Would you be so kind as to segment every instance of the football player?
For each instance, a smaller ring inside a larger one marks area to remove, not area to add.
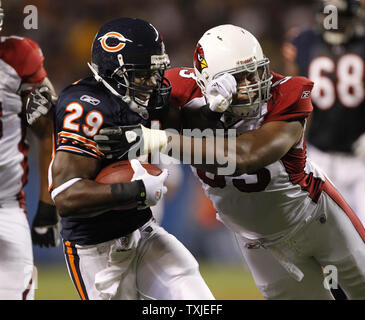
[[[29,146],[25,137],[28,128],[26,124],[25,102],[29,93],[37,87],[47,88],[50,93],[53,89],[43,65],[44,57],[37,43],[27,38],[16,36],[1,36],[0,41],[0,71],[1,75],[0,88],[0,213],[0,299],[34,299],[33,263],[32,240],[33,244],[46,247],[55,246],[59,240],[58,225],[58,220],[55,207],[49,195],[47,185],[47,172],[52,150],[52,129],[48,120],[41,117],[31,127],[32,131],[38,139],[39,157],[40,189],[38,208],[33,223],[31,233],[29,227],[25,205],[24,186],[27,182],[28,169],[27,156]],[[0,2],[0,30],[3,24],[4,13]]]
[[[269,70],[269,59],[265,57],[257,39],[247,30],[231,25],[221,25],[207,31],[197,43],[194,60],[194,69],[173,69],[167,76],[172,86],[171,100],[178,101],[181,107],[195,105],[209,119],[218,119],[221,128],[235,128],[237,137],[232,138],[235,144],[229,148],[229,138],[225,138],[222,148],[211,148],[217,141],[215,137],[200,138],[180,135],[162,130],[151,130],[142,126],[109,128],[102,129],[94,138],[103,153],[112,158],[126,153],[131,147],[139,149],[141,153],[171,150],[174,157],[188,158],[218,212],[216,217],[235,233],[244,257],[263,296],[268,299],[333,299],[330,290],[331,284],[324,285],[322,269],[330,266],[336,269],[338,277],[336,284],[332,281],[332,286],[340,284],[350,299],[365,299],[365,229],[356,215],[321,170],[306,157],[306,144],[304,134],[307,119],[312,112],[311,93],[313,82],[303,77],[282,76]],[[217,175],[218,168],[228,165],[218,161],[227,155],[235,164],[236,169],[232,175]],[[199,87],[204,95],[190,100],[189,95]],[[208,159],[216,159],[212,165]]]
[[[66,260],[70,275],[81,298],[88,299],[213,299],[213,295],[200,275],[197,261],[192,255],[175,237],[168,233],[154,221],[150,207],[156,205],[165,191],[164,183],[167,177],[167,169],[159,176],[150,176],[137,159],[131,162],[135,173],[131,182],[123,183],[103,184],[93,181],[100,170],[110,163],[96,147],[93,137],[104,127],[142,124],[149,127],[152,121],[161,121],[166,112],[166,107],[171,86],[163,74],[170,63],[160,33],[150,24],[142,20],[129,18],[119,18],[103,25],[95,36],[92,47],[92,60],[89,66],[93,75],[79,81],[67,87],[61,92],[55,108],[55,155],[51,167],[51,195],[61,216],[62,232]]]
[[[285,44],[283,50],[287,70],[293,75],[305,75],[315,82],[312,98],[314,108],[307,134],[309,157],[323,169],[355,211],[365,226],[365,204],[364,200],[365,188],[365,127],[363,119],[365,118],[365,84],[364,80],[365,60],[365,8],[356,0],[328,0],[321,1],[316,16],[318,22],[315,28],[302,31]],[[329,5],[336,6],[338,14],[338,29],[326,29],[324,8]]]

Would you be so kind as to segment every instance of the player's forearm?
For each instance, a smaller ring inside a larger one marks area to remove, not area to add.
[[[233,136],[226,138],[215,136],[203,138],[179,135],[172,133],[168,134],[168,142],[159,149],[184,163],[189,164],[199,169],[216,174],[232,176],[241,175],[245,173],[254,173],[261,168],[281,158],[288,150],[289,146],[283,148],[283,143],[277,139],[270,142],[271,138],[269,134],[266,138],[263,138],[263,133],[256,130],[252,130],[241,135],[239,137]]]
[[[166,154],[167,154],[185,164],[189,164],[198,169],[212,173],[222,175],[237,175],[236,154],[236,141],[235,137],[223,138],[225,137],[215,137],[209,134],[203,137],[180,135],[176,133],[168,132],[165,138],[159,139],[158,135],[166,134],[162,131],[159,132],[153,132],[151,136],[145,142],[145,147],[144,154],[148,150],[151,152],[158,150],[147,147],[150,141],[154,141],[153,146],[156,147],[156,142],[160,140],[159,151]],[[200,136],[201,131],[194,131]]]
[[[94,212],[122,207],[125,209],[129,209],[136,208],[138,204],[137,200],[140,192],[140,187],[137,182],[131,182],[112,185],[108,184],[101,184],[91,180],[85,179],[81,179],[72,185],[71,187],[60,193],[54,198],[55,203],[59,213],[63,217],[87,214]]]
[[[160,130],[148,129],[143,126],[143,145],[142,154],[154,153],[158,151],[166,154],[180,161],[185,164],[190,164],[197,168],[213,173],[223,174],[218,170],[230,166],[229,170],[225,174],[230,175],[235,174],[235,169],[236,165],[235,160],[236,156],[235,137],[228,138],[220,137],[216,137],[208,134],[201,138],[196,136],[180,135],[175,132]],[[204,132],[199,130],[194,132],[201,137]]]
[[[114,188],[109,184],[104,184],[98,183],[94,180],[100,170],[101,163],[100,160],[70,153],[59,151],[56,154],[52,167],[52,180],[53,186],[51,194],[60,215],[64,217],[69,216],[86,214],[103,210],[113,209],[117,207],[124,209],[131,209],[137,207],[140,197],[141,185],[134,182],[123,183],[123,187]]]
[[[169,150],[168,154],[184,163],[191,164],[192,166],[205,171],[213,173],[217,173],[218,168],[226,167],[227,163],[220,160],[229,158],[229,147],[228,139],[211,137],[202,138],[171,134],[170,137],[167,150]],[[173,151],[179,149],[179,153]]]

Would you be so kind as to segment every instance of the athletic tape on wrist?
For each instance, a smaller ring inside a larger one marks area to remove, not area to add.
[[[142,126],[143,136],[143,154],[147,154],[161,151],[161,149],[165,148],[168,142],[167,133],[163,130],[152,129],[146,128]]]
[[[213,111],[209,108],[209,104],[205,105],[200,108],[200,111],[204,118],[211,121],[217,121],[222,117],[222,113]]]

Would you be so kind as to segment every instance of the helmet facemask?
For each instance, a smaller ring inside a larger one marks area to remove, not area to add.
[[[231,104],[225,112],[224,118],[247,119],[252,119],[261,117],[262,113],[262,107],[271,97],[270,93],[272,76],[269,70],[269,59],[264,56],[262,49],[258,41],[249,31],[237,26],[228,24],[218,26],[208,30],[204,34],[198,42],[195,50],[193,63],[196,77],[196,82],[201,89],[203,94],[206,94],[206,89],[212,81],[226,73],[229,73],[236,78],[237,86],[237,93],[233,95]]]
[[[117,91],[128,97],[138,105],[142,107],[149,108],[149,107],[158,109],[164,107],[160,105],[153,105],[156,103],[156,99],[151,99],[154,97],[161,97],[160,101],[166,101],[165,97],[168,97],[171,90],[171,83],[164,77],[164,73],[167,66],[160,66],[157,68],[147,68],[146,66],[124,65],[115,70],[112,74],[110,78],[116,85]],[[153,100],[153,104],[150,104]]]
[[[231,113],[242,118],[247,119],[260,118],[262,115],[262,105],[268,101],[271,97],[270,93],[272,76],[269,71],[269,59],[266,58],[258,62],[254,61],[247,63],[241,66],[230,70],[226,70],[216,74],[213,78],[213,80],[225,73],[230,73],[235,77],[237,84],[237,93],[233,96],[231,105],[228,108],[226,112]]]

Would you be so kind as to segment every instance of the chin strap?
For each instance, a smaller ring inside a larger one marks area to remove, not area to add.
[[[112,86],[99,75],[93,66],[89,63],[87,63],[89,67],[92,72],[94,77],[98,82],[102,82],[107,89],[113,94],[119,98],[123,101],[129,106],[130,110],[138,114],[144,119],[148,119],[149,115],[148,111],[146,108],[139,105],[134,101],[131,98],[128,93],[128,88],[126,93],[127,94],[123,96],[116,91]]]

